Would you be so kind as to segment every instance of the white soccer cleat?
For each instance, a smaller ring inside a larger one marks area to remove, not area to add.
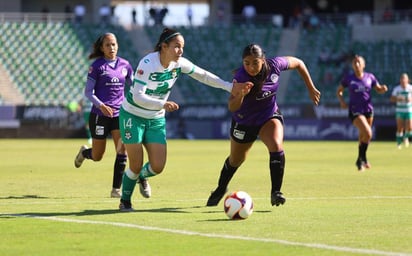
[[[408,148],[409,146],[409,138],[405,138],[404,141],[405,148]]]
[[[82,164],[85,158],[82,153],[83,153],[84,149],[85,150],[89,148],[85,145],[84,145],[82,146],[81,146],[79,151],[75,159],[74,164],[76,168],[79,168]]]
[[[139,185],[139,189],[142,196],[146,198],[150,198],[151,196],[151,189],[150,184],[149,184],[147,179],[140,179],[139,177],[138,181]]]
[[[121,190],[119,189],[113,188],[111,192],[111,198],[121,198]]]

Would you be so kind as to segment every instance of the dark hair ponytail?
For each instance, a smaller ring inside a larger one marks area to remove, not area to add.
[[[179,32],[173,29],[168,28],[164,28],[162,32],[156,45],[155,46],[154,51],[160,51],[162,43],[166,43],[166,44],[170,42],[173,38],[179,35],[181,35]]]
[[[251,90],[251,93],[254,94],[259,93],[262,89],[263,85],[266,80],[269,73],[269,68],[267,63],[265,54],[263,50],[259,45],[255,44],[249,44],[249,45],[245,47],[243,51],[242,58],[243,59],[248,56],[254,56],[252,57],[263,59],[264,63],[260,72],[255,76],[251,78],[251,81],[254,85]]]

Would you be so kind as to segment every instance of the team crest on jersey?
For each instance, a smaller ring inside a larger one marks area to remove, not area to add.
[[[93,72],[93,68],[94,67],[90,66],[88,72],[89,74]]]
[[[175,78],[179,75],[177,73],[177,69],[173,69],[171,72],[173,78]]]
[[[137,75],[141,76],[142,74],[143,76],[144,72],[142,69],[138,69],[136,73],[137,73]]]
[[[278,81],[279,77],[277,74],[272,74],[270,77],[271,81],[274,83],[276,83]]]
[[[127,130],[126,130],[125,134],[125,138],[128,140],[132,138],[131,132]]]
[[[126,68],[122,68],[121,72],[123,76],[126,76],[128,72]]]

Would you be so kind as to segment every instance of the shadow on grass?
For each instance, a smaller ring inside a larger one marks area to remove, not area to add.
[[[125,213],[120,211],[117,209],[103,209],[101,210],[85,210],[77,212],[28,212],[24,213],[4,214],[0,214],[0,218],[5,218],[22,217],[26,216],[31,217],[48,217],[71,216],[83,216],[104,215],[120,213]],[[192,213],[189,211],[183,210],[186,208],[178,208],[166,207],[168,208],[146,209],[135,209],[132,213],[140,213],[144,212],[155,213]],[[192,208],[194,207],[189,207]]]
[[[4,197],[0,197],[0,200],[15,199],[50,199],[49,197],[45,197],[36,195],[23,195],[19,196],[12,196]]]

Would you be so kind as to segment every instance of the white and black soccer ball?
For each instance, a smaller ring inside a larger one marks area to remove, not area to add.
[[[224,201],[224,211],[227,216],[231,219],[236,220],[240,220],[248,218],[253,212],[253,201],[250,195],[247,193],[243,191],[235,191],[226,196],[226,197]]]

